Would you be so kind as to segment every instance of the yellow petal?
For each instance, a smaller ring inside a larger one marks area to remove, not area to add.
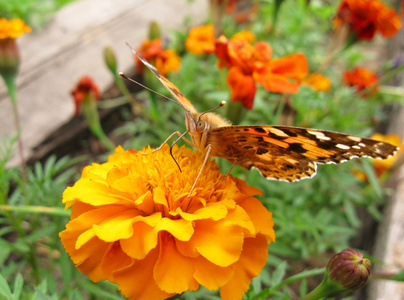
[[[143,260],[134,260],[132,265],[130,267],[114,272],[115,282],[119,282],[119,288],[126,297],[130,299],[143,300],[160,300],[166,299],[175,295],[162,291],[157,285],[153,276],[153,272],[159,253],[159,249],[157,248],[149,253]]]
[[[157,225],[161,218],[161,213],[156,213],[150,216],[140,216],[138,211],[134,209],[129,209],[117,214],[111,214],[108,219],[104,220],[100,225],[94,225],[93,227],[96,234],[99,238],[107,242],[116,241],[122,239],[126,239],[130,237],[134,234],[134,228],[136,228],[137,222],[142,222],[147,224],[148,226],[153,227]]]
[[[257,232],[262,234],[266,236],[268,242],[275,242],[275,232],[273,228],[274,224],[272,217],[272,213],[266,210],[262,203],[255,198],[251,197],[246,197],[244,200],[238,203],[247,213],[252,221]]]
[[[136,234],[126,239],[121,240],[120,243],[123,251],[129,256],[135,259],[144,259],[148,255],[150,251],[156,247],[158,242],[158,233],[154,227],[150,226],[143,222],[139,222],[135,224],[135,230]]]
[[[234,270],[233,266],[225,267],[221,267],[214,264],[210,262],[201,256],[196,259],[192,260],[196,270],[194,274],[194,278],[202,285],[206,288],[210,290],[215,290],[224,285],[231,279],[234,274]]]
[[[236,225],[242,227],[245,235],[251,236],[255,236],[256,232],[256,230],[252,221],[251,218],[241,206],[236,206],[234,209],[230,210],[226,218],[226,221],[231,222]]]
[[[165,192],[161,187],[158,186],[154,189],[153,194],[153,199],[156,204],[160,204],[164,206],[164,207],[168,207],[168,205]]]
[[[195,232],[190,242],[200,254],[211,262],[220,266],[225,267],[230,265],[238,260],[242,249],[244,235],[241,227],[238,226],[224,220],[217,221],[207,220],[201,220],[199,221],[195,221]]]
[[[100,264],[109,246],[109,244],[99,240],[95,237],[88,243],[84,244],[76,253],[69,252],[73,261],[79,262],[76,266],[79,271],[83,273],[87,274],[90,279],[95,282],[108,279],[102,269]],[[73,256],[75,259],[73,260]]]
[[[259,237],[245,239],[242,253],[238,262],[233,265],[234,266],[235,274],[229,282],[220,289],[220,293],[222,300],[226,300],[241,299],[248,289],[252,278],[258,276],[262,269],[265,265],[268,252],[267,247],[268,245],[264,236],[257,236]]]
[[[110,193],[110,189],[106,183],[102,183],[90,180],[89,178],[80,180],[72,187],[67,188],[63,194],[63,198],[62,202],[66,204],[66,208],[70,207],[73,204],[77,201],[90,204],[94,206],[98,206],[116,203],[120,201],[119,195],[113,194]]]
[[[176,213],[177,213],[185,220],[190,221],[206,219],[218,220],[222,219],[226,216],[228,212],[228,208],[220,203],[217,205],[209,205],[208,207],[204,207],[195,211],[194,213],[190,213],[184,212],[179,208],[177,208]]]
[[[188,241],[192,236],[194,232],[194,229],[192,223],[185,220],[179,219],[175,220],[167,218],[162,218],[156,227],[156,230],[161,231],[166,231],[168,232],[177,239],[181,241]]]
[[[129,172],[127,168],[119,167],[114,167],[108,172],[106,180],[108,185],[112,186],[114,183],[116,181],[124,177],[128,176],[128,174]]]
[[[190,290],[197,290],[199,286],[198,282],[192,277],[195,270],[193,259],[185,257],[177,251],[174,239],[166,234],[161,240],[160,248],[161,248],[159,257],[154,270],[154,277],[159,287],[163,290],[169,293],[181,293]]]
[[[119,242],[113,242],[115,243],[110,243],[108,248],[103,258],[101,265],[104,274],[105,274],[109,281],[114,282],[113,272],[131,266],[134,260],[131,258],[123,251]]]

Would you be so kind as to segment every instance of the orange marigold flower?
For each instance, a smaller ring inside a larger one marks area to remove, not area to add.
[[[395,11],[379,0],[343,0],[340,5],[334,21],[334,26],[337,27],[343,25],[348,25],[355,33],[358,40],[372,40],[376,33],[379,32],[385,37],[391,37],[395,35],[402,25],[399,15]]]
[[[160,39],[148,40],[147,38],[137,50],[139,54],[152,64],[156,66],[157,69],[161,74],[166,75],[170,72],[179,70],[181,61],[180,57],[176,54],[174,50],[169,50],[163,49],[162,44]],[[137,69],[139,73],[143,73],[143,65],[135,55],[135,59],[137,63]]]
[[[245,30],[237,33],[232,36],[231,41],[234,42],[238,40],[244,40],[250,43],[256,42],[255,41],[255,35],[251,31]]]
[[[79,113],[83,102],[87,99],[90,101],[96,100],[100,100],[100,94],[98,86],[94,83],[93,79],[89,76],[83,76],[71,92],[72,95],[74,99],[75,105],[75,116],[78,116]]]
[[[222,299],[240,299],[248,289],[251,279],[259,274],[266,262],[268,244],[275,240],[272,215],[253,195],[261,193],[257,188],[247,186],[245,182],[231,176],[224,177],[215,161],[208,161],[190,197],[188,193],[198,174],[204,159],[204,154],[184,147],[174,147],[174,156],[181,168],[181,172],[169,154],[168,146],[154,152],[149,148],[141,151],[131,150],[125,151],[119,146],[104,164],[93,164],[84,168],[82,176],[73,186],[66,189],[63,195],[63,203],[72,208],[71,220],[60,234],[63,245],[78,269],[94,281],[107,280],[117,284],[124,295],[131,299],[163,299],[188,291],[195,291],[202,285],[211,290],[220,289]]]
[[[188,36],[185,42],[186,47],[189,52],[196,55],[209,54],[215,52],[215,46],[214,29],[213,25],[209,24],[210,25],[204,25],[196,27],[190,29]]]
[[[363,95],[363,97],[367,97],[377,92],[377,88],[376,84],[378,83],[378,76],[374,73],[362,67],[357,67],[350,71],[345,71],[343,75],[343,80],[346,85],[356,87],[357,92],[359,93],[368,88],[372,86],[375,86],[372,91],[368,93]]]
[[[8,20],[4,18],[0,18],[0,39],[6,39],[8,38],[15,39],[25,34],[23,33],[27,33],[31,32],[31,27],[25,24],[23,20],[19,19],[16,19]]]
[[[299,53],[280,58],[272,59],[272,49],[269,44],[262,42],[258,42],[253,45],[242,39],[237,39],[233,41],[229,41],[222,35],[216,42],[216,54],[219,59],[218,65],[222,68],[225,67],[229,69],[227,80],[231,93],[231,101],[236,101],[240,102],[248,109],[252,108],[256,89],[255,82],[260,84],[269,91],[279,93],[297,93],[299,88],[299,82],[308,74],[308,66],[307,61],[304,55]],[[239,86],[243,82],[248,83],[244,90]]]
[[[331,82],[329,78],[319,73],[314,72],[310,74],[310,75],[303,79],[302,84],[311,87],[313,90],[318,91],[322,91],[326,92],[330,91],[331,87]]]

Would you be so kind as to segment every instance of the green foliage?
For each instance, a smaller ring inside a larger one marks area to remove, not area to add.
[[[4,17],[8,19],[14,18],[18,18],[23,19],[26,23],[35,28],[40,28],[49,22],[54,13],[58,10],[63,6],[76,0],[22,0],[14,1],[4,0],[0,0],[0,16]]]
[[[324,253],[335,252],[347,247],[361,225],[357,212],[358,208],[366,209],[377,221],[381,218],[379,208],[383,204],[387,189],[381,184],[369,161],[351,162],[338,166],[331,165],[320,166],[316,178],[295,183],[265,181],[256,171],[246,171],[236,166],[232,171],[233,175],[262,190],[264,195],[258,198],[273,213],[277,242],[270,245],[267,266],[253,281],[245,299],[291,299],[287,285],[298,280],[300,297],[307,294],[309,287],[306,279],[321,274],[324,270],[316,269],[294,274],[293,263],[317,258],[325,265]],[[122,299],[115,285],[105,282],[95,284],[76,270],[59,240],[58,233],[63,230],[68,220],[62,209],[61,197],[64,189],[79,172],[73,168],[82,158],[71,159],[51,157],[43,164],[38,162],[27,170],[27,181],[23,180],[18,169],[5,167],[14,150],[16,138],[10,137],[0,142],[0,203],[4,208],[0,216],[0,294],[7,299]],[[293,125],[344,132],[368,137],[386,118],[381,106],[403,99],[396,95],[394,99],[381,95],[367,99],[362,98],[352,89],[342,85],[342,70],[358,65],[369,58],[360,46],[344,50],[323,73],[333,82],[331,92],[318,92],[302,85],[298,94],[292,95],[288,104],[280,95],[259,88],[255,97],[253,110],[247,112],[243,125],[279,124],[285,105],[291,105],[296,114]],[[228,16],[223,21],[223,31],[229,38],[235,33],[247,28],[255,33],[257,40],[269,42],[275,58],[298,52],[304,53],[308,59],[311,72],[319,69],[325,56],[331,32],[331,21],[336,8],[325,1],[312,1],[313,5],[307,5],[305,1],[284,1],[279,11],[277,26],[270,33],[271,21],[266,17],[272,15],[274,1],[261,1],[256,21],[244,26],[237,24]],[[184,46],[186,32],[172,32],[171,45],[183,54],[180,72],[168,76],[192,102],[199,112],[209,110],[230,97],[226,81],[227,72],[216,67],[217,58],[213,55],[195,56],[186,52]],[[148,146],[157,147],[173,132],[186,130],[184,122],[184,110],[145,91],[135,95],[145,103],[141,116],[133,119],[126,109],[121,115],[126,121],[124,125],[114,130],[114,134],[133,137],[126,140],[122,147],[138,149]],[[6,16],[23,18],[31,25],[43,22],[43,12],[47,15],[69,0],[37,1],[32,0],[16,1],[0,0],[0,13]],[[182,299],[219,299],[216,292],[202,288],[196,292],[182,295]],[[352,172],[353,168],[365,172],[370,184],[359,182]],[[230,162],[218,159],[224,174],[230,169]],[[160,83],[151,85],[160,93],[171,96]],[[218,114],[226,115],[226,107],[217,110]],[[52,208],[46,212],[41,207]]]

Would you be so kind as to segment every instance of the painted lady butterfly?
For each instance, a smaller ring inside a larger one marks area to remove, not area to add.
[[[177,104],[185,109],[185,120],[187,129],[186,133],[175,132],[165,141],[163,145],[176,134],[193,146],[200,149],[206,153],[205,161],[210,156],[226,158],[232,163],[247,169],[257,168],[262,175],[268,179],[295,181],[313,177],[316,173],[317,164],[341,163],[356,157],[366,157],[384,159],[391,157],[398,151],[398,147],[388,143],[346,134],[321,130],[282,126],[236,126],[232,125],[217,114],[210,112],[199,113],[185,96],[181,93],[177,87],[161,74],[151,65],[131,48],[133,52],[155,75],[170,92],[178,102]],[[192,141],[188,141],[184,136],[189,133]]]

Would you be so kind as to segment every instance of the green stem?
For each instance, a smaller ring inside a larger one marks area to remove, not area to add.
[[[92,95],[86,95],[87,98],[83,100],[82,105],[82,109],[83,113],[91,131],[103,144],[108,150],[112,151],[115,149],[115,145],[112,143],[104,132],[101,126],[100,120],[95,100]]]
[[[313,300],[320,299],[330,294],[329,292],[328,292],[324,289],[320,286],[318,286],[308,294],[302,298],[300,299],[303,300]]]
[[[112,142],[107,136],[103,130],[102,131],[101,125],[93,126],[92,127],[90,123],[90,129],[95,136],[99,139],[108,150],[113,151],[117,147]]]
[[[12,205],[0,205],[0,211],[19,212],[25,213],[44,214],[52,215],[57,216],[70,216],[70,211],[68,210],[64,210],[63,208],[53,207],[38,206],[20,205],[16,206]]]
[[[283,286],[298,281],[315,276],[322,274],[325,272],[325,268],[319,268],[317,269],[310,270],[308,271],[304,271],[300,273],[294,275],[284,280],[278,284],[271,288],[271,290],[277,290]]]
[[[130,103],[132,108],[132,112],[135,114],[138,114],[139,112],[139,107],[138,109],[139,104],[137,103],[132,95],[129,91],[122,78],[123,77],[121,77],[115,73],[114,74],[114,79],[116,84],[118,88],[121,92],[126,98],[129,103]]]
[[[6,76],[4,77],[3,77],[7,87],[9,96],[11,100],[13,117],[14,119],[14,125],[18,135],[18,150],[20,159],[21,169],[21,174],[23,179],[25,183],[27,182],[26,167],[23,150],[23,144],[21,136],[21,129],[17,103],[17,94],[15,80],[15,76]]]

